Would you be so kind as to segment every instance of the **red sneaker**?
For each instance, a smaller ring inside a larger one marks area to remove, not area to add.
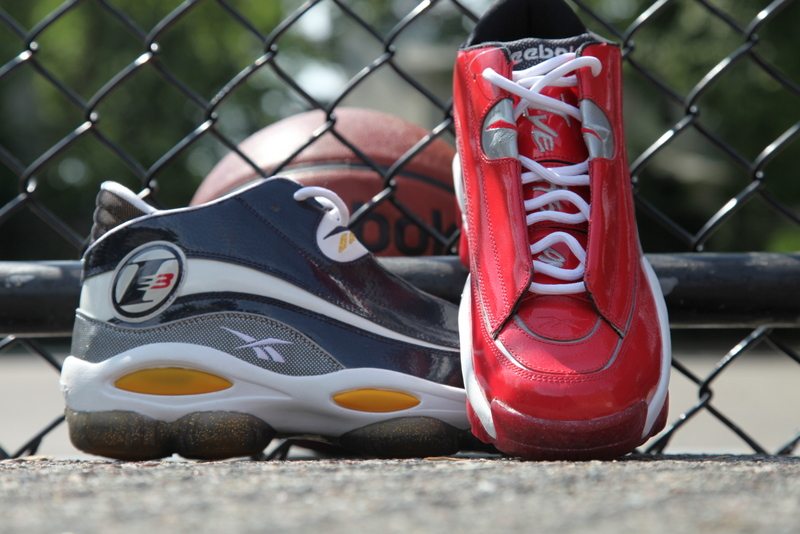
[[[665,427],[671,354],[667,312],[657,278],[641,251],[636,225],[623,130],[619,47],[588,32],[563,0],[508,0],[492,5],[458,54],[455,73],[454,110],[459,155],[453,165],[463,178],[460,195],[464,214],[462,257],[467,259],[471,274],[464,291],[460,313],[462,363],[473,433],[506,453],[534,459],[577,459],[610,458],[628,453]]]

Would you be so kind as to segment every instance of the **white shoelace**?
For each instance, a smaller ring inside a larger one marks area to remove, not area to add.
[[[347,227],[349,224],[350,213],[344,201],[334,192],[326,188],[315,186],[309,186],[298,189],[292,197],[297,201],[302,201],[312,197],[326,208],[331,211],[333,216],[338,218],[342,226]]]
[[[602,65],[598,58],[590,57],[576,58],[575,53],[567,53],[555,57],[527,69],[513,72],[513,79],[509,79],[488,68],[482,73],[485,80],[521,98],[514,110],[515,122],[528,108],[566,115],[582,121],[579,108],[567,103],[540,93],[547,86],[568,87],[577,85],[577,77],[572,73],[579,68],[590,67],[594,77],[602,71]],[[526,222],[528,226],[544,221],[566,224],[578,224],[589,221],[590,205],[577,194],[560,187],[588,186],[590,182],[588,172],[588,159],[580,164],[548,168],[525,156],[519,155],[524,171],[521,175],[522,184],[543,181],[551,184],[546,193],[524,202],[525,209],[527,213]],[[575,237],[563,231],[555,231],[529,246],[532,256],[541,255],[532,261],[535,271],[566,282],[555,284],[530,283],[529,291],[539,294],[558,295],[585,292],[584,276],[586,252]],[[576,268],[568,269],[558,265],[563,258],[550,247],[558,243],[564,243],[581,263]],[[578,213],[565,213],[554,209],[562,202],[569,202],[578,209]]]

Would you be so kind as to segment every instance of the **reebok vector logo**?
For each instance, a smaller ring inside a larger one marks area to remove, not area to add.
[[[340,237],[339,252],[341,253],[351,244],[355,242],[356,239],[354,234],[349,231],[342,234],[341,239]]]
[[[113,279],[111,300],[115,311],[121,319],[129,321],[142,321],[154,316],[167,308],[178,294],[178,290],[185,276],[186,261],[183,252],[174,244],[167,242],[151,242],[136,248],[121,261],[117,268]]]
[[[234,335],[247,344],[234,348],[237,350],[242,349],[252,349],[257,357],[262,360],[273,361],[281,363],[285,363],[285,358],[271,345],[281,345],[292,344],[291,342],[275,338],[268,338],[260,340],[248,335],[226,327],[219,327],[222,329]]]
[[[511,99],[506,98],[499,101],[491,108],[484,118],[481,139],[482,149],[487,158],[493,160],[508,158],[518,158],[517,133],[515,120],[513,114],[513,105]]]
[[[317,230],[317,242],[320,249],[328,258],[338,262],[346,262],[355,260],[367,254],[368,250],[359,242],[354,233],[345,226],[340,225],[339,220],[335,221],[328,218],[323,218]]]

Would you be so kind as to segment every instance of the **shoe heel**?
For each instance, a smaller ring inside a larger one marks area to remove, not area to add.
[[[128,411],[78,412],[67,409],[66,414],[70,439],[75,447],[87,453],[129,461],[153,460],[170,456],[176,453],[187,459],[214,460],[236,457],[254,456],[262,452],[276,435],[276,431],[262,420],[247,414],[217,411],[190,413],[172,422],[159,421],[137,413]]]

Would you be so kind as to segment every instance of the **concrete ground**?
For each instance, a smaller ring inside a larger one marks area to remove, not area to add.
[[[266,462],[146,462],[140,463],[0,460],[0,531],[9,534],[66,533],[138,533],[147,532],[316,533],[517,532],[619,534],[706,532],[711,533],[796,533],[800,519],[800,459],[746,456],[633,458],[610,462],[526,462],[509,459],[473,459],[441,458],[395,461],[361,460],[329,460]]]

